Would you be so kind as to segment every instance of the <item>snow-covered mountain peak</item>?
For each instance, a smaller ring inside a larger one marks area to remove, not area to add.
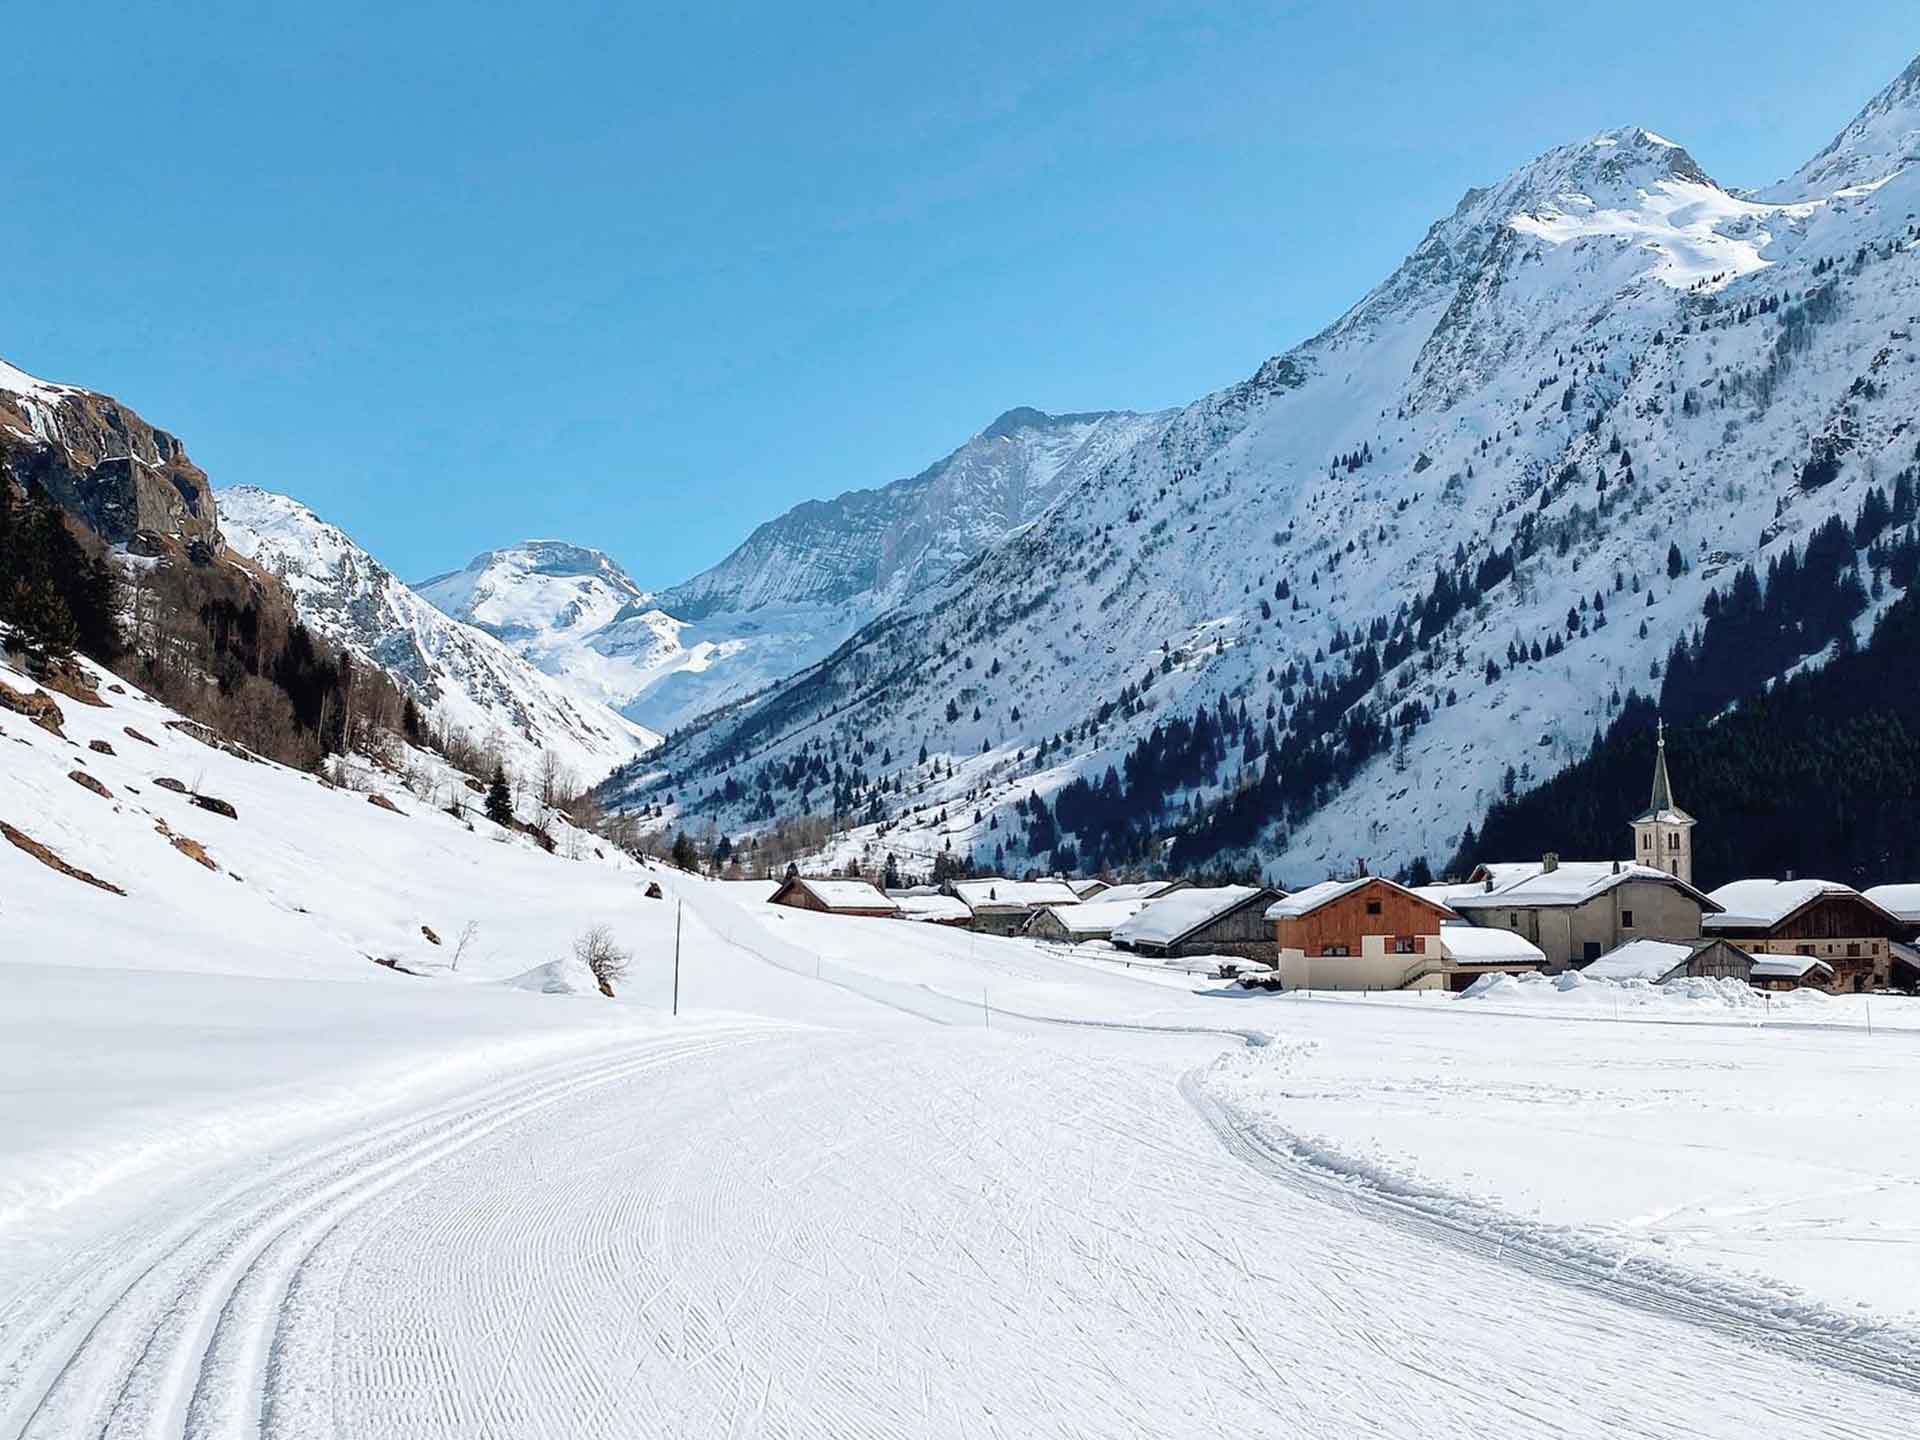
[[[544,751],[553,751],[581,780],[589,780],[657,743],[657,736],[534,667],[493,637],[440,611],[401,582],[346,534],[297,501],[250,485],[220,490],[218,498],[224,539],[233,550],[280,576],[303,620],[319,633],[397,676],[433,720],[499,751],[514,770],[531,772]]]
[[[980,439],[1010,439],[1025,431],[1057,430],[1091,426],[1123,412],[1087,412],[1071,414],[1053,415],[1033,407],[1019,406],[1005,411],[980,433]]]
[[[1820,198],[1851,188],[1878,184],[1920,159],[1920,58],[1916,58],[1905,70],[1867,104],[1849,125],[1793,176],[1768,192],[1768,198],[1779,200]]]
[[[456,618],[509,641],[535,640],[559,632],[582,632],[599,629],[636,604],[644,605],[651,597],[638,586],[617,562],[601,551],[563,541],[531,540],[482,553],[461,570],[431,578],[416,587],[430,602]]]
[[[873,489],[850,490],[830,500],[808,501],[760,527],[721,563],[660,595],[660,603],[673,614],[691,619],[797,605],[851,608],[865,618],[945,575],[1045,510],[1101,467],[1106,461],[1167,421],[1167,416],[1114,411],[1053,415],[1027,406],[1007,411],[942,459],[916,475]]]

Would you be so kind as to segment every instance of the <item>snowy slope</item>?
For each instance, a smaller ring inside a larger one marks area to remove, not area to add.
[[[900,921],[839,919],[766,905],[766,889],[647,870],[564,829],[560,853],[440,810],[454,775],[359,773],[389,803],[196,741],[151,699],[102,675],[101,706],[59,697],[61,736],[0,705],[0,819],[114,894],[0,842],[0,1422],[22,1440],[100,1434],[600,1437],[777,1434],[1242,1436],[1282,1430],[1400,1436],[1904,1436],[1920,1425],[1909,1208],[1917,1100],[1902,1080],[1920,1005],[1876,999],[1877,1042],[1860,1029],[1861,997],[1788,1004],[1585,984],[1563,1007],[1502,996],[1365,1004],[1219,992],[1208,980]],[[635,956],[611,1003],[567,959],[569,938],[598,920]],[[178,777],[230,817],[158,783]]]
[[[553,751],[576,779],[589,784],[614,766],[656,745],[659,738],[560,680],[540,671],[488,634],[453,619],[417,595],[344,534],[295,500],[252,487],[233,487],[217,493],[226,544],[281,577],[292,595],[301,618],[320,634],[392,673],[413,695],[434,724],[456,730],[499,751],[517,774],[535,774],[543,752]]]
[[[848,492],[830,501],[811,501],[762,526],[719,565],[663,593],[646,592],[602,552],[558,541],[532,540],[479,555],[462,570],[423,581],[417,591],[450,615],[488,631],[538,666],[656,730],[668,730],[798,672],[822,659],[872,618],[931,585],[1037,516],[1166,418],[1116,413],[1054,416],[1026,408],[1009,411],[923,473],[878,489]]]
[[[1387,870],[1424,854],[1441,863],[1514,766],[1522,781],[1546,777],[1582,752],[1630,687],[1658,687],[1651,670],[1743,560],[1764,565],[1913,462],[1920,271],[1911,216],[1920,210],[1920,170],[1896,170],[1920,111],[1910,70],[1836,142],[1846,173],[1817,160],[1795,181],[1756,199],[1726,191],[1670,140],[1630,127],[1553,149],[1492,187],[1471,191],[1394,273],[1327,331],[1267,363],[1247,382],[1198,401],[1066,495],[1036,523],[877,621],[825,665],[685,736],[620,778],[611,792],[638,801],[674,791],[682,810],[735,829],[823,802],[820,773],[857,768],[844,811],[886,817],[846,835],[837,852],[928,857],[946,848],[1027,865],[1013,801],[1106,771],[1157,724],[1224,700],[1283,737],[1317,681],[1348,673],[1372,625],[1375,657],[1435,588],[1437,569],[1470,574],[1514,545],[1519,565],[1355,697],[1395,742],[1293,826],[1268,826],[1257,847],[1268,879],[1297,885],[1367,860]],[[1258,772],[1258,756],[1245,772],[1232,762],[1188,797],[1204,805]],[[1557,637],[1566,647],[1540,662],[1510,666],[1508,648]],[[1352,709],[1335,724],[1298,735],[1338,753]],[[784,788],[799,760],[811,766],[807,790]],[[1031,746],[1066,736],[1037,770]],[[1815,454],[1838,467],[1803,484]],[[1668,576],[1668,545],[1678,546],[1686,569]]]

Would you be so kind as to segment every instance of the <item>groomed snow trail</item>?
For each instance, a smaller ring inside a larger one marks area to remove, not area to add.
[[[153,1238],[101,1251],[0,1315],[0,1436],[256,1437],[1015,1436],[1905,1436],[1920,1432],[1920,1398],[1638,1310],[1421,1236],[1276,1181],[1231,1153],[1170,1078],[1206,1048],[1201,1042],[986,1034],[954,1028],[800,1029],[706,1024],[562,1064],[280,1165]]]

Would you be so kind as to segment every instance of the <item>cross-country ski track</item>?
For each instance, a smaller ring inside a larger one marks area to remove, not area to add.
[[[9,1297],[0,1311],[0,1437],[171,1437],[1100,1436],[1909,1436],[1920,1432],[1920,1400],[1903,1331],[1856,1343],[1783,1312],[1767,1322],[1748,1299],[1648,1276],[1609,1286],[1576,1261],[1462,1233],[1355,1185],[1334,1182],[1220,1110],[1203,1081],[1247,1011],[1004,947],[979,968],[1087,996],[1079,1015],[1026,989],[1004,1011],[922,976],[899,981],[820,958],[790,938],[831,934],[811,919],[798,931],[704,891],[689,894],[688,923],[741,966],[777,967],[768,995],[833,994],[789,1017],[684,1016],[464,1090],[205,1174]],[[1128,1021],[1114,997],[1148,992],[1150,1006]],[[972,951],[965,937],[941,936],[951,965]],[[912,944],[923,929],[878,921]]]

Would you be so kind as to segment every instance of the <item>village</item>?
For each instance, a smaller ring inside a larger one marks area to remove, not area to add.
[[[1920,881],[1866,888],[1811,877],[1740,878],[1704,892],[1693,884],[1694,818],[1675,802],[1663,726],[1657,734],[1649,804],[1628,822],[1630,850],[1621,858],[1565,861],[1558,855],[1480,865],[1458,880],[1412,887],[1365,871],[1289,891],[1258,885],[1196,885],[1180,880],[976,877],[888,890],[856,875],[815,878],[790,867],[771,903],[838,916],[902,920],[1035,941],[1130,965],[1141,962],[1210,975],[1264,991],[1466,991],[1487,976],[1579,972],[1588,978],[1665,985],[1691,978],[1740,981],[1765,992],[1809,988],[1838,995],[1920,991]]]

